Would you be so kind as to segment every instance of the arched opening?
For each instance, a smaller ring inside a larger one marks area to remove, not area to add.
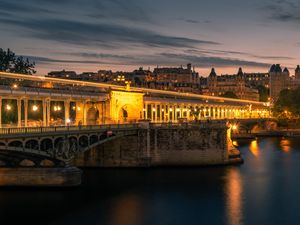
[[[79,139],[79,146],[84,148],[85,147],[89,146],[88,145],[88,137],[86,136],[81,136]]]
[[[73,150],[71,151],[76,152],[78,148],[77,138],[75,137],[70,137],[69,140],[69,146],[70,150]]]
[[[99,117],[99,112],[97,108],[95,107],[97,106],[92,106],[94,107],[89,108],[87,112],[87,125],[96,125],[97,123],[97,121]]]
[[[55,139],[54,144],[54,148],[57,149],[62,149],[64,144],[64,139],[60,137],[60,138]]]
[[[121,123],[132,123],[137,121],[137,120],[142,118],[141,112],[140,109],[137,108],[132,105],[128,104],[127,104],[120,108],[118,115],[119,121]]]
[[[47,151],[53,149],[53,144],[51,139],[45,139],[41,141],[41,145],[40,147],[42,151]]]
[[[39,145],[37,140],[30,140],[25,143],[25,148],[30,149],[38,150],[39,149]]]
[[[13,141],[9,143],[8,146],[13,147],[17,147],[22,148],[23,147],[23,143],[20,141]]]
[[[91,137],[90,135],[90,144],[93,144],[98,142],[98,137],[96,135],[92,135]]]

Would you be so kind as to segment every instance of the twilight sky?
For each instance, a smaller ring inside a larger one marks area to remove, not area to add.
[[[191,62],[202,75],[207,75],[211,67],[216,67],[217,73],[235,73],[240,66],[249,72],[267,72],[270,64],[279,63],[294,70],[296,64],[300,64],[300,0],[295,0],[0,0],[0,48],[10,48],[18,54],[29,57],[35,61],[37,65],[38,74],[44,74],[52,70],[68,69],[79,72],[106,69],[130,71],[139,67],[173,66],[180,66]]]

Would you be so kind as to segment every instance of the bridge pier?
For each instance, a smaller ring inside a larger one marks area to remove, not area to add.
[[[0,168],[0,186],[26,186],[31,187],[29,186],[40,187],[64,187],[77,186],[81,184],[81,180],[82,172],[81,170],[75,167],[53,168],[28,168],[30,167],[25,168],[19,167],[21,168]]]

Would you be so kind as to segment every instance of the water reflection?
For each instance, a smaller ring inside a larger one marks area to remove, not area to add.
[[[226,198],[226,210],[227,224],[230,225],[242,225],[243,223],[242,202],[243,189],[242,184],[242,180],[240,172],[241,171],[237,168],[230,168],[226,177],[226,184],[225,188]]]
[[[257,140],[252,140],[254,141],[251,141],[249,148],[251,153],[256,157],[259,157],[260,153],[260,150],[258,145]]]
[[[290,146],[291,144],[289,139],[283,139],[285,138],[281,139],[280,144],[280,148],[281,148],[283,152],[288,153],[289,153],[291,148]]]
[[[133,194],[128,194],[117,198],[115,202],[112,205],[111,209],[112,211],[109,225],[120,225],[118,224],[127,225],[135,225],[142,224],[141,218],[143,206],[138,196]]]
[[[232,141],[233,145],[236,147],[238,147],[238,142],[236,141]]]

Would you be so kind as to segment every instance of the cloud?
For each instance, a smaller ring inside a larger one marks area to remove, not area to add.
[[[184,22],[196,24],[200,22],[198,20],[188,19],[187,19],[183,21],[186,21]]]
[[[38,20],[32,19],[23,20],[0,18],[0,23],[8,24],[20,27],[27,30],[26,34],[42,40],[48,40],[77,45],[110,47],[123,46],[125,45],[128,49],[128,44],[139,45],[150,47],[194,47],[200,45],[218,45],[219,43],[213,41],[201,40],[183,37],[170,36],[157,33],[153,31],[140,28],[128,27],[112,23],[90,23],[77,21],[73,20],[73,21],[61,19],[45,19],[39,18]]]
[[[14,2],[13,0],[9,1],[1,0],[0,3],[0,10],[2,14],[4,12],[12,14],[13,13],[17,14],[18,13],[24,13],[24,12],[29,14],[32,13],[50,13],[54,11],[42,7],[31,4],[23,4],[23,3],[18,1]]]
[[[244,66],[261,67],[265,68],[270,66],[270,64],[253,61],[241,60],[233,58],[215,57],[198,56],[194,55],[178,54],[162,53],[161,56],[166,58],[170,60],[175,60],[179,63],[184,63],[190,62],[198,66],[205,67],[212,67],[217,65],[218,66],[222,67],[239,66]]]
[[[153,22],[152,13],[149,13],[149,9],[146,10],[138,4],[137,3],[136,1],[132,0],[103,0],[101,1],[92,1],[91,6],[92,4],[95,9],[97,9],[92,11],[88,14],[87,15],[93,18],[101,18],[99,19],[107,18],[111,18],[120,20],[124,20],[134,21],[135,23],[140,22]]]
[[[23,57],[27,58],[31,61],[36,63],[38,67],[38,64],[42,64],[57,63],[66,63],[83,64],[110,64],[112,63],[97,61],[99,60],[81,60],[57,59],[49,58],[45,57],[35,56],[27,55],[29,56],[23,55]]]
[[[207,49],[188,49],[184,51],[189,54],[195,54],[204,56],[227,55],[245,56],[248,57],[260,59],[275,60],[290,60],[294,59],[293,57],[283,56],[272,56],[264,55],[264,56],[246,52],[236,51],[225,50]]]
[[[151,54],[141,54],[134,56],[121,55],[117,55],[98,53],[100,54],[92,53],[71,53],[71,55],[81,56],[85,58],[94,60],[99,58],[102,60],[102,64],[130,65],[149,65],[153,66],[157,65],[170,66],[176,66],[189,63],[192,63],[197,66],[202,67],[209,68],[215,66],[225,67],[238,66],[247,66],[260,67],[264,68],[270,66],[270,64],[261,62],[241,60],[235,58],[225,57],[203,56],[187,54],[175,53],[162,53]]]
[[[105,59],[103,58],[118,59],[134,59],[137,57],[126,55],[118,55],[114,54],[100,53],[90,53],[81,52],[77,53],[62,53],[68,55],[83,57],[86,58],[98,58]]]
[[[262,7],[263,11],[268,13],[268,17],[273,20],[283,22],[299,22],[300,20],[300,6],[299,2],[295,2],[290,0],[272,0]]]

